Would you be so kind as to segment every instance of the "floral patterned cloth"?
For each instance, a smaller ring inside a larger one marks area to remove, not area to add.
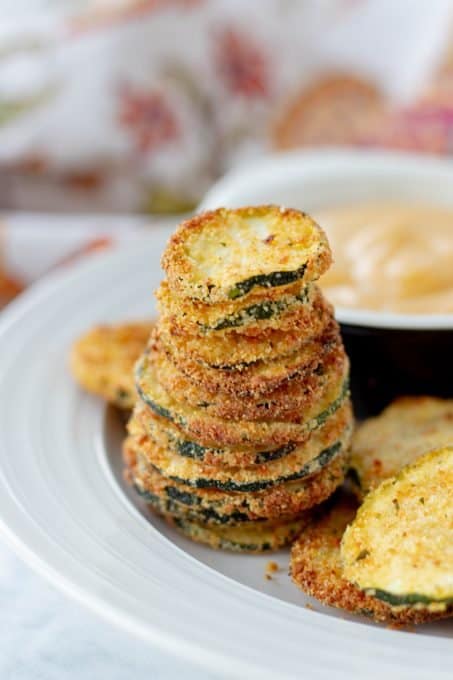
[[[453,68],[447,51],[451,9],[450,0],[411,0],[411,8],[391,0],[62,0],[56,3],[35,0],[25,3],[27,10],[12,9],[0,26],[0,204],[1,208],[43,210],[176,212],[193,206],[212,182],[234,164],[268,150],[325,144],[346,144],[395,147],[447,154],[452,152],[453,106]]]

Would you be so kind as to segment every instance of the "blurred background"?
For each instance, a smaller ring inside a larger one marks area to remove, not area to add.
[[[453,2],[447,0],[205,0],[0,0],[0,305],[9,301],[25,286],[57,264],[125,239],[135,238],[142,229],[193,210],[207,189],[226,171],[261,154],[325,146],[387,148],[446,156],[453,152]]]

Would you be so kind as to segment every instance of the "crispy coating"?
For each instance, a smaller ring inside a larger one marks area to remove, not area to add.
[[[123,443],[123,457],[125,465],[125,477],[127,482],[133,486],[141,499],[160,514],[173,516],[211,526],[233,526],[248,527],[253,526],[272,527],[283,521],[291,521],[298,518],[298,515],[282,516],[276,519],[257,518],[251,519],[239,509],[235,509],[228,513],[212,506],[203,506],[196,503],[196,497],[190,497],[179,489],[169,480],[163,484],[164,478],[156,471],[151,469],[149,473],[151,481],[154,477],[155,483],[146,489],[134,484],[134,480],[138,475],[138,459],[140,455],[137,446],[137,442],[134,437],[128,436]]]
[[[321,427],[310,435],[308,440],[283,457],[250,466],[213,466],[199,460],[178,454],[167,443],[158,428],[150,432],[144,425],[137,410],[131,419],[127,429],[134,436],[141,455],[162,474],[171,479],[199,488],[215,488],[233,491],[253,491],[270,487],[282,482],[305,478],[317,473],[337,456],[349,449],[352,426],[352,415],[349,405],[345,405]]]
[[[186,437],[183,432],[170,421],[155,414],[142,403],[138,402],[135,406],[133,415],[129,423],[129,431],[138,433],[137,426],[161,448],[180,457],[192,459],[210,468],[246,468],[256,466],[262,467],[272,461],[277,461],[287,457],[306,442],[299,444],[292,442],[274,449],[238,446],[223,448],[202,445],[197,442]],[[347,400],[324,424],[307,436],[307,441],[321,430],[325,433],[335,430],[340,433],[353,422],[351,403]]]
[[[272,421],[229,420],[207,415],[202,408],[193,407],[178,401],[159,384],[153,364],[146,353],[137,365],[136,372],[136,387],[142,401],[157,414],[174,422],[183,432],[203,445],[224,447],[237,446],[277,447],[292,442],[304,442],[310,432],[318,427],[340,407],[349,396],[348,385],[348,365],[337,384],[327,387],[319,401],[311,408],[301,414],[299,422]]]
[[[298,481],[282,483],[261,491],[251,492],[231,492],[214,489],[198,489],[182,483],[167,479],[142,458],[138,449],[137,456],[137,467],[132,472],[132,481],[141,493],[150,492],[160,496],[170,496],[200,513],[204,511],[228,516],[239,512],[243,518],[249,520],[297,517],[302,511],[309,509],[328,498],[343,481],[348,454],[343,453],[336,457],[316,475]],[[137,446],[134,441],[129,446]]]
[[[299,280],[306,282],[317,280],[331,265],[331,254],[327,239],[323,231],[309,216],[294,209],[286,209],[275,206],[258,206],[231,210],[223,208],[203,213],[181,223],[169,242],[162,258],[162,265],[166,273],[170,287],[180,295],[212,303],[247,297],[261,288],[278,287],[283,293],[287,285]]]
[[[425,454],[403,468],[396,477],[389,478],[367,495],[354,520],[343,536],[341,547],[341,555],[345,577],[362,589],[394,605],[408,605],[436,612],[445,610],[448,605],[453,605],[453,446],[438,449]]]
[[[357,490],[358,495],[362,496],[378,486],[382,481],[397,474],[403,466],[412,462],[419,456],[427,451],[453,443],[453,400],[448,400],[429,397],[404,397],[396,400],[378,416],[367,420],[357,428],[353,439],[351,457],[351,465],[360,486]]]
[[[149,336],[155,324],[151,321],[96,326],[77,340],[73,345],[70,357],[70,365],[73,376],[83,388],[100,396],[109,402],[125,409],[131,409],[136,401],[133,367],[138,358],[145,349]]]
[[[267,361],[257,361],[247,365],[240,365],[235,369],[210,367],[199,362],[189,354],[173,353],[171,346],[161,345],[170,360],[193,383],[208,391],[216,393],[220,392],[241,397],[258,396],[278,388],[285,383],[323,368],[328,368],[331,363],[336,361],[339,353],[344,353],[342,342],[337,323],[332,319],[319,337],[307,341],[298,349],[287,356]]]
[[[213,304],[208,304],[175,295],[169,287],[167,282],[163,281],[157,291],[157,295],[161,316],[175,333],[188,333],[204,337],[209,334],[226,335],[235,332],[245,335],[258,336],[268,329],[276,329],[281,331],[298,330],[306,335],[311,335],[311,331],[314,308],[318,308],[323,304],[321,290],[315,285],[304,286],[299,283],[295,289],[285,295],[277,294],[275,289],[270,296],[268,288],[266,296],[247,297],[246,301],[235,301]]]
[[[167,515],[166,519],[168,523],[192,540],[207,545],[211,548],[226,550],[234,552],[255,554],[265,552],[276,551],[291,543],[307,524],[308,518],[304,517],[271,527],[263,527],[262,525],[247,527],[212,527]]]
[[[153,440],[161,447],[180,455],[202,461],[208,465],[215,466],[229,466],[234,467],[249,466],[277,459],[289,454],[296,448],[297,444],[292,442],[286,445],[274,449],[240,446],[221,448],[217,446],[204,446],[195,441],[190,439],[176,426],[169,420],[159,416],[139,402],[135,407],[135,416],[142,424]]]
[[[333,311],[329,303],[321,298],[319,303],[314,304],[309,326],[304,332],[297,328],[292,328],[286,332],[276,329],[265,329],[257,336],[243,335],[236,330],[226,335],[219,335],[212,333],[202,337],[177,330],[165,317],[159,321],[159,336],[163,344],[174,355],[184,357],[188,355],[207,367],[235,367],[258,361],[267,361],[289,356],[302,347],[306,342],[319,336],[329,323],[333,315]]]
[[[301,414],[312,409],[329,387],[336,385],[344,373],[347,359],[343,352],[338,352],[335,360],[324,371],[322,366],[311,374],[299,376],[269,392],[258,397],[231,395],[220,392],[208,391],[194,384],[169,360],[164,352],[157,349],[150,349],[150,360],[154,365],[157,379],[167,392],[173,395],[175,399],[200,408],[208,415],[234,420],[276,420],[300,422]]]
[[[343,577],[340,549],[341,539],[346,528],[354,519],[357,508],[357,501],[348,495],[344,494],[335,498],[335,502],[320,509],[312,522],[292,545],[290,568],[292,579],[297,586],[326,605],[343,609],[358,614],[370,617],[379,622],[390,624],[419,624],[442,617],[442,613],[436,613],[412,607],[396,608],[364,592]]]

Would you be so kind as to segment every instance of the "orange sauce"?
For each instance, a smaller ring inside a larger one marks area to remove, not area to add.
[[[334,263],[328,273],[321,278],[321,285],[328,299],[338,306],[390,312],[424,314],[453,313],[453,210],[438,207],[405,203],[379,203],[375,204],[362,204],[319,211],[313,216],[327,233],[334,256]]]

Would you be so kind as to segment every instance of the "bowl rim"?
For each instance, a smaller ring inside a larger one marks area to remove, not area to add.
[[[370,177],[374,174],[378,176],[385,172],[394,172],[406,177],[408,173],[415,178],[429,174],[442,176],[453,183],[453,161],[427,154],[378,150],[325,148],[317,150],[296,150],[266,154],[257,159],[244,163],[227,173],[209,189],[197,209],[203,211],[227,205],[235,202],[235,195],[242,191],[245,182],[253,188],[264,181],[270,182],[277,171],[280,183],[286,178],[295,179],[325,170],[333,171],[341,174],[344,170],[366,172]],[[437,314],[409,314],[336,306],[335,314],[338,321],[343,324],[373,328],[404,330],[453,330],[453,313]]]

